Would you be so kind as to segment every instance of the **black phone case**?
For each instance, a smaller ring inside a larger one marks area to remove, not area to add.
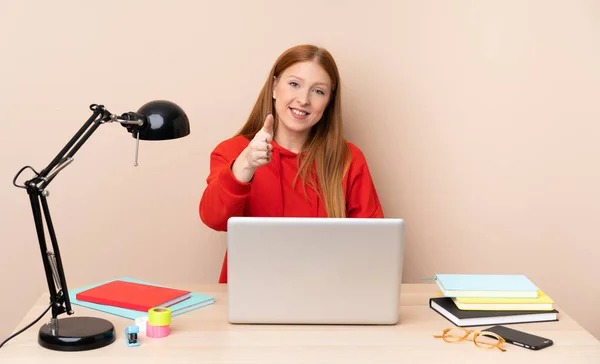
[[[506,342],[521,347],[532,350],[540,350],[547,347],[553,345],[553,341],[550,339],[538,336],[514,329],[506,327],[499,325],[497,325],[481,331],[487,331],[492,332],[497,334],[506,340]]]

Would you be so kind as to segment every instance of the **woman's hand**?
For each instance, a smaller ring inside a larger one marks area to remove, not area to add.
[[[270,163],[271,159],[272,147],[271,143],[273,139],[274,135],[273,136],[274,119],[272,114],[268,114],[265,120],[263,127],[255,136],[233,164],[232,169],[234,175],[240,182],[249,182],[252,178],[257,168]]]

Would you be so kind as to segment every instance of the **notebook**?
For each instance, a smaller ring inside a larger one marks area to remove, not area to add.
[[[168,307],[184,300],[190,298],[190,291],[176,289],[120,280],[115,280],[80,292],[76,294],[77,300],[141,311],[147,311],[154,307]]]
[[[72,304],[93,309],[122,317],[133,319],[148,316],[148,311],[140,311],[105,305],[78,300],[76,297],[77,293],[81,292],[94,287],[113,281],[112,279],[108,281],[99,283],[75,289],[69,290],[69,297]],[[191,292],[190,298],[169,307],[172,313],[172,317],[174,317],[193,310],[210,305],[214,303],[214,297],[199,293]],[[118,280],[133,282],[157,286],[159,285],[127,277],[119,277]]]
[[[459,297],[453,297],[452,299],[457,307],[462,310],[504,310],[508,311],[521,310],[551,310],[554,308],[553,301],[546,293],[539,289],[538,297],[534,298],[481,298]]]
[[[537,322],[558,321],[558,310],[546,311],[464,311],[458,309],[450,297],[436,297],[429,300],[430,307],[455,325],[460,327],[490,325],[499,325]]]
[[[534,298],[538,297],[538,287],[531,282],[525,275],[504,275],[482,274],[436,274],[435,280],[445,297],[481,297],[528,298]]]

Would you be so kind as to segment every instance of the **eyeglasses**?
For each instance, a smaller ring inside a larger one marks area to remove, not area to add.
[[[468,339],[471,334],[474,333],[473,340],[474,344],[479,348],[490,350],[497,349],[505,352],[506,350],[502,347],[506,341],[501,337],[495,333],[486,331],[481,332],[476,330],[471,330],[458,327],[448,328],[443,331],[442,335],[434,335],[434,338],[442,338],[445,342],[452,343],[458,343]]]

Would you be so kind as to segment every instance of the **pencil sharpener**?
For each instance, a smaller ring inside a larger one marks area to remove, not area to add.
[[[139,346],[140,344],[138,339],[139,327],[136,325],[130,325],[132,326],[128,326],[125,330],[125,340],[127,345],[131,347],[134,346]]]

